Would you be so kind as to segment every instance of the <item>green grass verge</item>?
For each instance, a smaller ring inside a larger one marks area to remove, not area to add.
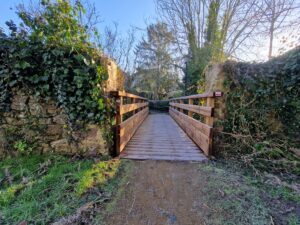
[[[116,206],[118,202],[124,193],[127,186],[128,185],[126,185],[132,174],[132,167],[134,162],[130,160],[122,159],[120,167],[118,176],[116,176],[104,187],[104,191],[110,195],[108,196],[114,196],[107,203],[106,207],[99,213],[97,214],[93,220],[93,224],[101,225],[105,225],[104,221],[104,217],[116,216],[115,214],[114,216]]]
[[[263,176],[256,176],[250,171],[244,168],[237,169],[228,162],[213,162],[205,164],[201,164],[200,169],[201,177],[205,179],[206,185],[203,191],[204,195],[203,199],[209,210],[214,212],[212,214],[208,213],[203,215],[207,224],[222,225],[232,225],[236,224],[243,225],[253,224],[258,225],[277,224],[300,225],[300,216],[297,215],[300,209],[300,196],[290,188],[272,183]]]
[[[111,189],[118,185],[117,181],[110,182],[116,175],[119,170],[120,165],[119,161],[114,160],[102,161],[95,163],[94,161],[85,159],[71,159],[67,157],[59,156],[49,156],[34,155],[30,156],[24,156],[5,160],[0,163],[0,198],[1,224],[16,224],[24,220],[29,224],[48,224],[73,213],[81,206],[88,202],[98,199]],[[92,190],[97,189],[97,191]]]

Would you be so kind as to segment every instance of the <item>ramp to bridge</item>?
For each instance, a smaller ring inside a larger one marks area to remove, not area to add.
[[[201,151],[196,145],[185,133],[177,124],[168,114],[160,113],[162,114],[150,114],[138,129],[132,138],[128,143],[125,148],[122,152],[120,156],[121,158],[136,159],[171,160],[186,161],[203,161],[208,160]]]

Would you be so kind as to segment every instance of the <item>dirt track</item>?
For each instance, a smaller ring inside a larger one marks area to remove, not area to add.
[[[128,183],[122,196],[118,201],[113,214],[106,218],[106,224],[117,225],[161,225],[165,224],[172,225],[182,224],[186,225],[205,224],[202,220],[204,211],[211,210],[201,203],[201,192],[206,182],[199,177],[199,163],[164,162],[162,161],[137,161],[133,163],[133,173]]]
[[[111,205],[110,212],[104,212],[104,224],[109,225],[266,225],[277,224],[275,225],[299,224],[300,218],[300,205],[296,202],[296,196],[293,197],[295,201],[288,200],[283,198],[285,192],[278,192],[280,188],[275,191],[274,187],[267,184],[263,186],[252,185],[258,181],[253,177],[246,177],[238,170],[231,170],[222,164],[214,162],[201,163],[154,161],[131,161],[126,165],[131,165],[131,172],[127,172],[128,176],[123,185],[121,185],[119,193]],[[274,195],[277,191],[278,195]]]

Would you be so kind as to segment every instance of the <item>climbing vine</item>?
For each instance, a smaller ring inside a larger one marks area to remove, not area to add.
[[[81,24],[76,16],[80,13],[84,13],[84,9],[78,0],[73,6],[69,1],[45,1],[41,1],[41,13],[34,16],[23,8],[18,11],[18,14],[23,21],[18,28],[12,21],[6,23],[10,30],[10,34],[5,34],[1,31],[0,38],[0,113],[9,110],[13,89],[21,89],[29,94],[41,97],[47,99],[53,99],[57,102],[57,106],[64,109],[71,124],[82,124],[92,122],[110,126],[112,110],[110,101],[104,97],[103,83],[108,77],[105,64],[101,59],[101,51],[90,41],[88,32],[85,27]]]
[[[254,165],[265,170],[282,171],[292,171],[299,174],[299,157],[297,153],[299,145],[300,125],[300,49],[298,48],[280,57],[274,59],[265,63],[254,64],[227,62],[224,67],[228,78],[225,83],[228,90],[226,101],[226,120],[223,122],[224,130],[222,142],[231,144],[223,153],[240,157],[249,165]]]

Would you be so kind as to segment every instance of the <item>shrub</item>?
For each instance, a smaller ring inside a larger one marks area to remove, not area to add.
[[[299,157],[294,153],[299,145],[300,127],[300,65],[299,61],[300,57],[300,48],[297,48],[284,55],[264,63],[255,64],[226,62],[224,68],[229,78],[225,83],[229,91],[226,100],[226,120],[223,122],[224,130],[221,141],[229,144],[227,149],[219,151],[228,155],[236,157],[242,157],[243,161],[250,165],[254,165],[268,171],[277,171],[286,172],[291,171],[299,175]]]
[[[78,15],[86,13],[80,1],[76,1],[73,5],[68,1],[55,1],[45,0],[40,3],[41,10],[34,14],[29,12],[23,7],[19,8],[18,14],[22,20],[22,24],[18,27],[11,21],[7,23],[11,32],[7,35],[0,31],[0,113],[10,110],[10,100],[15,89],[20,89],[28,94],[38,96],[45,99],[52,99],[56,102],[58,107],[63,108],[68,117],[71,127],[88,123],[96,123],[101,124],[106,132],[109,144],[112,136],[110,132],[111,118],[112,111],[111,102],[105,96],[103,88],[104,82],[108,77],[104,63],[101,59],[102,54],[100,48],[90,41],[90,34],[85,26],[80,23]]]

